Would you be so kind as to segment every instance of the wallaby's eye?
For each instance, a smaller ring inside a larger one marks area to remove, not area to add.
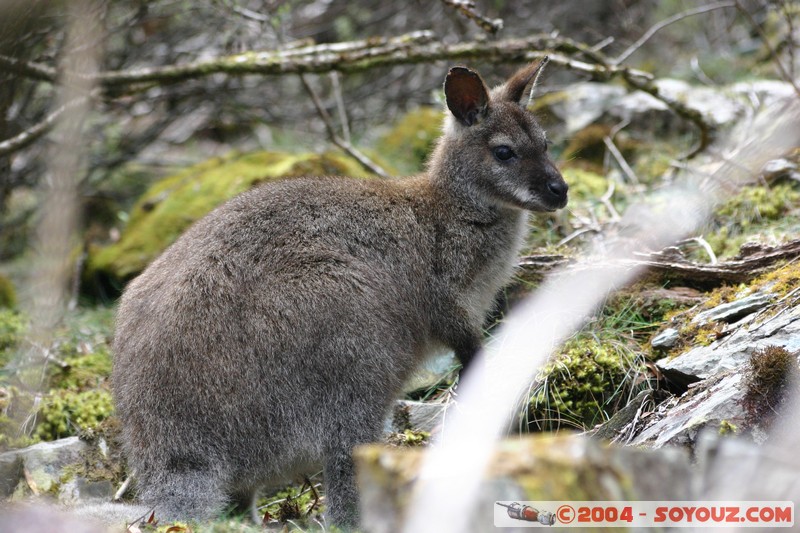
[[[546,139],[545,142],[545,151],[548,151],[549,147],[554,143],[549,139]]]
[[[495,157],[500,161],[505,162],[510,160],[516,156],[515,152],[509,147],[504,145],[496,147],[492,150]]]

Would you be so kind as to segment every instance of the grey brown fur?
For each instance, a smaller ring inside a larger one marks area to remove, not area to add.
[[[140,497],[163,518],[209,518],[231,504],[249,505],[258,487],[295,476],[315,464],[323,463],[330,517],[335,524],[354,525],[359,520],[351,450],[357,444],[379,440],[384,417],[408,375],[434,346],[450,346],[466,366],[481,344],[481,326],[498,290],[508,281],[526,231],[527,211],[552,211],[567,204],[567,185],[546,154],[546,138],[535,118],[518,102],[542,65],[524,67],[505,84],[489,92],[478,75],[461,66],[451,69],[444,86],[451,115],[424,175],[389,181],[339,178],[297,178],[261,186],[234,198],[195,224],[128,286],[119,307],[114,352],[114,390],[129,461],[137,472]]]

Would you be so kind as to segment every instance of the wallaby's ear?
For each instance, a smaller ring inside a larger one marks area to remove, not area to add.
[[[480,76],[475,72],[464,67],[453,67],[448,72],[444,86],[447,105],[454,116],[464,125],[471,126],[484,116],[488,108],[489,96],[487,88]]]
[[[544,56],[538,63],[532,63],[516,72],[502,87],[498,96],[502,99],[518,103],[522,103],[523,95],[527,86],[531,85],[528,99],[525,104],[529,104],[532,98],[533,92],[539,77],[549,60],[548,56]]]

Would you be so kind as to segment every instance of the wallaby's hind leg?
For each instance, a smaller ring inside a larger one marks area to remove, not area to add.
[[[336,452],[326,456],[323,473],[326,489],[326,505],[328,509],[328,521],[341,527],[352,528],[359,526],[360,515],[358,505],[359,499],[356,483],[354,463],[351,455],[352,449],[347,452]]]
[[[140,476],[139,482],[140,492],[140,498],[143,504],[154,507],[156,519],[163,520],[203,520],[215,517],[221,513],[229,503],[229,499],[224,489],[224,484],[219,474],[215,472],[193,470],[177,472],[160,472],[153,475]]]
[[[360,521],[359,496],[356,480],[354,460],[352,456],[353,448],[361,444],[380,441],[382,421],[382,410],[352,404],[351,408],[354,413],[361,413],[361,417],[355,422],[332,432],[325,453],[323,473],[326,496],[327,517],[329,522],[344,528],[358,528]]]

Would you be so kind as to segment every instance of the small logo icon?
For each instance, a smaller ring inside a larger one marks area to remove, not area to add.
[[[508,504],[496,502],[496,504],[506,508],[509,517],[513,519],[531,522],[537,522],[543,525],[553,526],[557,517],[551,512],[545,511],[541,511],[532,507],[515,502]]]

